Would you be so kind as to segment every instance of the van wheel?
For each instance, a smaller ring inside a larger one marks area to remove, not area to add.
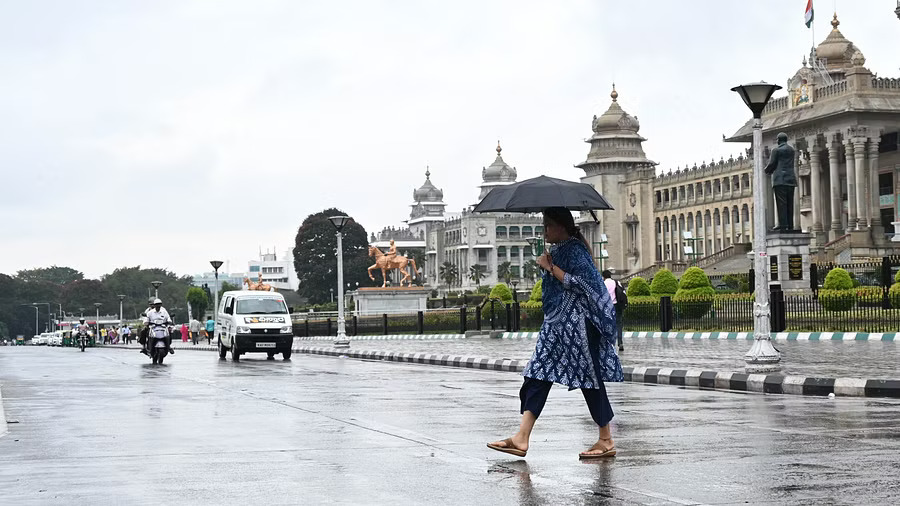
[[[232,357],[232,361],[236,361],[235,362],[240,360],[240,353],[238,350],[237,346],[236,339],[232,339],[231,353]]]
[[[274,360],[274,356],[275,354],[274,352],[270,352],[268,353],[267,354],[267,360]]]
[[[222,344],[220,339],[217,344],[218,353],[220,359],[226,359],[227,351],[227,350]]]
[[[290,360],[292,352],[292,350],[289,350],[282,353],[282,355],[284,360]]]

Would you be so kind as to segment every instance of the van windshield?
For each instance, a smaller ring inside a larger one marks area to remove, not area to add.
[[[287,308],[282,300],[273,298],[247,298],[247,299],[237,299],[236,314],[288,314]]]

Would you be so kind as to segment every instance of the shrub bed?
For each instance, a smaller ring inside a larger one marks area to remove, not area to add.
[[[650,285],[651,295],[658,297],[665,296],[673,296],[677,291],[679,287],[678,282],[673,273],[667,269],[664,268],[657,272]]]
[[[846,311],[851,309],[856,305],[857,299],[857,295],[853,281],[848,272],[841,268],[834,268],[827,274],[823,288],[819,292],[818,300],[823,307],[829,311]]]
[[[712,306],[716,294],[703,270],[697,267],[690,267],[682,277],[680,285],[673,299],[673,304],[680,317],[687,318],[700,318],[707,314]]]

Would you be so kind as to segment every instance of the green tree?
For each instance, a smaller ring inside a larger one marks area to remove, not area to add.
[[[536,261],[532,259],[525,262],[523,269],[524,279],[528,280],[533,282],[538,276],[540,269]]]
[[[855,306],[857,301],[857,295],[852,278],[846,269],[839,268],[834,268],[829,271],[827,275],[822,289],[819,289],[818,300],[826,310],[833,311],[844,311],[849,310]]]
[[[512,265],[510,261],[506,261],[499,264],[497,268],[497,274],[498,280],[502,280],[508,284],[512,277]]]
[[[193,286],[187,290],[186,301],[190,306],[194,317],[198,319],[202,318],[210,302],[204,290],[199,287]]]
[[[135,319],[148,307],[148,299],[155,295],[150,282],[161,281],[159,296],[166,307],[178,306],[180,302],[185,300],[187,292],[192,284],[192,278],[188,276],[180,276],[175,273],[162,268],[143,268],[139,265],[132,267],[123,267],[117,268],[111,273],[102,276],[101,280],[104,287],[106,300],[98,300],[104,304],[100,312],[118,313],[119,303],[117,295],[125,295],[123,302],[123,311],[126,319]],[[66,306],[67,311],[72,311],[71,306]]]
[[[450,262],[445,262],[440,266],[439,273],[441,278],[450,288],[454,285],[457,280],[459,276],[459,272],[457,266]]]
[[[497,283],[493,288],[488,298],[491,299],[500,300],[504,302],[512,302],[513,300],[512,292],[506,284],[502,283]]]
[[[60,267],[55,265],[50,267],[21,270],[17,272],[16,277],[20,280],[27,283],[29,282],[44,281],[59,285],[63,285],[71,282],[83,280],[85,276],[80,271],[67,267]]]
[[[649,284],[642,277],[633,277],[628,283],[626,294],[629,298],[639,296],[651,296],[651,289]]]
[[[663,268],[658,271],[654,277],[650,285],[651,294],[658,297],[665,296],[672,296],[677,292],[678,286],[678,282],[673,273],[667,269]]]
[[[469,279],[474,282],[475,282],[476,286],[480,286],[480,281],[486,277],[486,273],[487,269],[486,266],[479,264],[474,265],[470,266],[469,273]]]
[[[533,288],[530,296],[529,301],[534,302],[542,302],[542,280],[539,280]]]
[[[336,232],[328,217],[347,214],[337,209],[331,208],[308,216],[299,227],[296,235],[293,253],[295,270],[299,279],[299,294],[308,299],[312,305],[330,301],[330,290],[336,287],[337,279]],[[368,256],[368,240],[364,228],[352,219],[342,229],[342,251],[344,282],[352,285],[369,286],[373,284],[368,277],[367,269],[373,262]]]
[[[711,285],[707,276],[703,270],[697,267],[690,267],[683,275],[678,289],[672,300],[675,306],[684,317],[691,318],[699,318],[705,315],[712,306],[715,296],[715,292]]]

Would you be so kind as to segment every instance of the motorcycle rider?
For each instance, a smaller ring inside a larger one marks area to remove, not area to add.
[[[162,302],[158,297],[152,301],[151,307],[146,311],[146,315],[143,319],[148,330],[149,328],[149,323],[158,319],[160,319],[167,325],[172,325],[171,319],[166,309],[162,307]],[[174,354],[174,351],[171,347],[171,333],[167,333],[165,340],[166,347],[169,354]],[[143,348],[140,352],[149,355],[148,344],[153,342],[148,333],[148,337],[143,344]]]
[[[75,327],[73,336],[77,336],[79,340],[81,337],[81,333],[84,333],[87,339],[90,334],[90,326],[85,323],[85,318],[81,317],[78,324]],[[75,344],[78,345],[77,341]]]

